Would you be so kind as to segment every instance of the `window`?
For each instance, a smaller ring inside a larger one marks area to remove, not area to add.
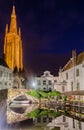
[[[41,122],[41,118],[37,118],[37,122]]]
[[[0,86],[2,86],[2,82],[0,82]]]
[[[81,84],[77,83],[77,90],[80,90],[80,85]]]
[[[73,91],[73,82],[71,82],[71,91]]]
[[[48,82],[49,85],[52,85],[52,81],[50,79]]]
[[[0,77],[2,77],[2,71],[0,71]]]
[[[46,88],[43,88],[44,91],[46,91]]]
[[[49,122],[52,122],[52,117],[49,117]]]
[[[47,122],[47,118],[45,117],[43,117],[43,122]]]
[[[79,76],[79,69],[76,69],[76,76]]]
[[[48,77],[49,75],[49,73],[46,73],[45,76]]]
[[[79,128],[81,130],[82,130],[82,126],[80,121],[78,122]]]
[[[51,87],[50,89],[49,87],[49,91],[52,91]]]
[[[66,73],[66,80],[68,80],[68,73]]]
[[[7,82],[5,82],[6,87],[7,86]]]
[[[82,67],[84,67],[84,62],[83,60]]]
[[[5,72],[4,75],[6,77],[8,77],[8,72]]]
[[[9,83],[9,86],[11,86],[11,83]]]
[[[57,83],[57,80],[54,80],[54,83]]]
[[[12,74],[10,72],[9,74],[9,78],[11,81],[12,77]]]
[[[63,116],[63,122],[66,122],[66,118],[67,117]]]
[[[62,87],[62,92],[66,91],[65,90],[65,87],[63,85]]]
[[[38,81],[38,85],[41,85],[41,81],[39,79]]]
[[[73,118],[73,128],[75,128],[75,120]]]
[[[46,80],[43,80],[43,85],[46,85]]]

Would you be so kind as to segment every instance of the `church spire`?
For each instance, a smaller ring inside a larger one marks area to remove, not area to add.
[[[13,6],[11,17],[10,27],[8,29],[8,25],[6,25],[5,33],[4,44],[4,48],[5,60],[10,69],[14,70],[15,67],[17,67],[18,71],[23,70],[23,53],[22,49],[23,51],[22,45],[21,32],[20,27],[18,31],[16,16],[15,7],[16,6]]]
[[[21,28],[19,26],[19,35],[21,38]]]
[[[15,6],[13,4],[13,7],[11,17],[10,28],[10,32],[15,33],[17,33],[17,24],[16,19]]]
[[[8,32],[8,24],[6,24],[5,33],[6,35]]]

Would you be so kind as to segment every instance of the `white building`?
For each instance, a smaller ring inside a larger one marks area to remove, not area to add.
[[[7,88],[12,88],[13,84],[13,73],[12,72],[8,67],[5,62],[1,59],[0,60],[0,90],[9,89]]]
[[[45,91],[50,91],[55,90],[53,89],[58,87],[56,87],[57,85],[57,83],[58,77],[54,77],[54,76],[50,74],[50,71],[45,71],[43,75],[39,77],[35,77],[35,84],[37,87],[37,89]]]
[[[84,126],[84,122],[79,121],[75,119],[69,118],[71,117],[67,117],[63,115],[59,117],[56,117],[58,118],[51,120],[53,121],[47,124],[48,129],[48,130],[52,130],[57,127],[61,128],[59,129],[62,130],[83,130]],[[47,128],[45,129],[46,130],[47,130]]]
[[[59,89],[61,92],[65,92],[74,91],[84,90],[84,52],[80,53],[77,57],[76,54],[76,52],[74,51],[72,51],[72,57],[62,69],[60,69],[59,74],[59,79],[58,77],[59,82],[61,82],[65,81],[66,84],[65,85],[61,84],[63,85],[59,85]]]
[[[47,91],[51,90],[55,90],[54,89],[63,93],[66,92],[70,92],[83,91],[84,89],[84,52],[80,53],[77,57],[76,55],[76,51],[73,50],[72,52],[72,56],[65,66],[63,68],[59,69],[59,75],[56,77],[52,75],[51,75],[49,71],[45,71],[43,75],[39,77],[35,77],[35,84],[37,88],[38,89]]]

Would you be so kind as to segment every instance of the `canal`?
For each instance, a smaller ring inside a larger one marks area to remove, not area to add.
[[[0,92],[0,130],[84,130],[84,107],[81,103],[81,105],[77,104],[77,102],[73,104],[71,101],[70,105],[72,106],[64,106],[66,105],[57,106],[56,103],[50,103],[49,101],[49,104],[43,103],[45,104],[32,103],[31,100],[28,100],[27,97],[26,97],[22,95],[14,99],[12,102],[8,103],[7,102],[7,90],[3,90],[1,91]]]
[[[68,108],[61,106],[63,107],[56,107],[55,104],[50,104],[47,106],[42,105],[44,104],[20,104],[13,102],[12,101],[12,105],[10,105],[7,109],[7,121],[3,128],[3,130],[84,130],[84,115],[75,111],[73,111],[73,108],[72,108],[66,107]],[[10,108],[10,112],[9,110]]]

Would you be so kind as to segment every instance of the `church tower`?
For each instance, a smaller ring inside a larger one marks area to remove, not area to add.
[[[23,60],[21,59],[23,59],[22,55],[23,57],[22,50],[22,43],[21,36],[21,32],[20,27],[18,30],[17,25],[17,21],[16,17],[15,6],[13,6],[11,17],[10,25],[9,28],[7,24],[6,27],[5,31],[4,46],[4,50],[5,60],[10,69],[12,69],[14,71],[15,68],[17,68],[18,72],[23,69]]]

